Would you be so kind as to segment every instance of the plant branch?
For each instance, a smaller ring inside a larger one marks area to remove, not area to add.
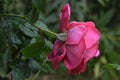
[[[20,18],[24,20],[33,26],[44,32],[50,33],[51,34],[55,36],[56,38],[57,34],[56,33],[48,30],[43,29],[31,23],[30,22],[25,16],[22,16],[14,14],[0,14],[0,18],[2,16],[7,16]]]

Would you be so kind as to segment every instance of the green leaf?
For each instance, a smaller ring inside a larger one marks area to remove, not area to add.
[[[38,21],[35,22],[35,25],[39,28],[46,29],[44,30],[49,30],[46,25],[42,22],[38,20]]]
[[[17,37],[19,36],[13,32],[12,31],[10,37],[12,42],[15,44],[21,44],[21,40]]]
[[[48,46],[51,50],[53,47],[53,46],[52,42],[47,40],[46,38],[45,41],[46,46]]]
[[[29,57],[28,58],[32,57],[36,58],[34,57],[39,57],[40,53],[41,53],[43,48],[42,47],[44,44],[41,42],[35,42],[37,43],[33,43],[27,46],[21,50],[21,51],[25,57]]]
[[[9,49],[8,49],[4,52],[5,53],[1,55],[0,58],[0,76],[5,77],[5,74],[6,76],[8,66],[8,62],[11,56],[11,53]]]
[[[104,66],[104,67],[108,69],[113,69],[120,70],[120,65],[118,64],[113,64],[109,63]]]
[[[28,18],[32,24],[33,23],[36,22],[38,20],[39,12],[36,8],[32,8],[34,9],[31,9],[30,13],[29,11],[26,17],[28,17]]]
[[[106,6],[104,0],[97,0],[101,5],[105,7]]]
[[[30,30],[36,33],[35,31],[38,31],[38,29],[30,24],[31,23],[26,22],[25,24],[24,22],[25,27],[29,28]]]
[[[41,11],[44,11],[45,9],[46,0],[32,0],[32,2],[37,9]]]
[[[25,25],[19,25],[19,27],[24,34],[28,36],[33,37],[37,36],[37,32],[36,34],[33,30],[29,29],[31,28]]]
[[[12,77],[13,79],[11,80],[25,80],[25,75],[24,74],[20,69],[16,68],[12,70]]]
[[[15,67],[21,70],[25,77],[28,78],[30,75],[30,69],[28,65],[28,62],[23,60],[23,61],[18,62],[20,61],[15,61],[17,62]],[[14,70],[14,65],[13,68]]]
[[[57,38],[62,41],[65,41],[67,36],[67,34],[65,33],[59,33],[61,34],[57,34]]]
[[[40,62],[36,61],[38,60],[30,59],[28,63],[29,66],[32,71],[39,71],[37,70],[41,69],[41,65]]]
[[[42,12],[40,12],[39,15],[38,20],[43,21],[47,18],[46,17],[45,18]]]
[[[0,29],[0,55],[3,51],[3,50],[6,46],[6,37],[5,39],[6,35],[6,32],[4,30]]]
[[[43,21],[37,20],[39,21],[36,21],[34,25],[36,25],[36,27],[46,30],[46,31],[50,31],[47,26],[47,25],[42,22]],[[50,36],[47,38],[54,38],[54,36],[53,35],[46,32],[44,32],[45,35]]]

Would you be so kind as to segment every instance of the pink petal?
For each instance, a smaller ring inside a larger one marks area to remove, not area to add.
[[[70,10],[71,12],[69,4],[67,4],[64,6],[63,7],[60,14],[60,30],[61,32],[65,32],[66,30],[66,28],[68,24],[70,17]]]
[[[85,25],[85,22],[82,22],[72,21],[68,24],[67,29],[68,30],[74,27],[81,25]]]
[[[79,25],[75,27],[74,27],[68,31],[67,36],[66,43],[69,44],[76,44],[80,42],[81,39],[81,37],[82,39],[85,34],[87,30],[85,26],[83,25]]]
[[[48,61],[52,61],[54,66],[54,69],[57,69],[58,65],[60,62],[64,57],[66,53],[66,50],[62,42],[58,40],[57,39],[55,43],[52,51],[48,57]]]
[[[98,49],[95,55],[96,59],[100,54],[100,51]]]
[[[60,54],[57,54],[57,55],[54,61],[53,60],[54,68],[55,69],[59,68],[58,67],[58,64],[62,61],[66,53],[66,51],[65,47],[60,47],[62,48],[58,50],[60,51],[56,52]]]
[[[85,47],[85,43],[83,39],[81,39],[79,43],[75,45],[67,45],[66,43],[66,48],[67,52],[65,58],[64,56],[64,61],[65,65],[69,71],[70,70],[71,70],[75,68],[81,63],[82,57],[84,53]]]
[[[86,47],[89,48],[98,42],[100,38],[100,33],[95,27],[94,23],[90,22],[86,22],[86,26],[87,30],[86,34],[84,38],[85,39]]]
[[[53,48],[49,56],[48,57],[48,61],[50,61],[54,60],[54,59],[59,48],[60,47],[64,44],[60,41],[58,40],[56,40],[54,44]]]
[[[85,71],[86,69],[86,62],[85,64],[84,60],[83,58],[81,62],[75,69],[69,70],[68,69],[70,75],[71,74],[73,73],[74,74],[80,74],[80,73]]]
[[[91,48],[87,49],[85,53],[84,52],[84,56],[85,62],[89,61],[91,58],[96,57],[99,55],[98,47],[98,43],[94,44]]]
[[[89,21],[85,23],[87,27],[88,26],[95,27],[95,24],[91,21]]]

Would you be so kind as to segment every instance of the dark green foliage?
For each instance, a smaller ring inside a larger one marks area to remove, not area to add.
[[[47,51],[44,39],[42,40],[37,41],[35,38],[34,41],[33,41],[28,45],[25,47],[21,49],[21,51],[24,57],[29,58],[40,58],[40,54],[42,54],[44,52],[48,53],[47,52]],[[39,39],[41,39],[40,37]],[[46,51],[43,51],[44,50]]]
[[[113,16],[115,11],[114,9],[111,9],[103,15],[102,14],[100,20],[98,20],[97,25],[98,26],[105,26],[109,23]]]
[[[118,64],[109,64],[109,63],[105,65],[105,68],[112,69],[120,70],[120,65]]]
[[[13,68],[12,75],[12,80],[25,80],[25,76],[23,72],[19,69],[15,68],[14,70]]]
[[[32,0],[32,2],[36,8],[40,11],[45,11],[45,8],[46,0]]]
[[[6,46],[6,37],[5,39],[6,32],[2,29],[0,29],[0,45],[1,43],[0,50],[0,55],[1,55]]]

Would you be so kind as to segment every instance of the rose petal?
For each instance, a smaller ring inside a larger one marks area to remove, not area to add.
[[[86,48],[89,48],[98,42],[100,38],[100,32],[95,28],[93,23],[86,23],[87,32],[86,33],[85,37],[84,37],[86,45]]]
[[[58,67],[58,64],[62,61],[66,53],[66,50],[64,46],[62,47],[61,47],[57,53],[61,53],[59,54],[57,54],[57,55],[54,61],[53,60],[54,68],[55,69],[59,68]]]
[[[67,67],[68,70],[71,70],[77,67],[81,62],[83,53],[84,53],[85,47],[85,42],[82,38],[79,43],[80,44],[72,45],[66,45],[66,51],[67,49],[66,56],[64,58],[64,62],[66,67]]]
[[[98,49],[95,55],[96,59],[100,54],[100,51]]]
[[[71,12],[69,4],[67,4],[64,6],[63,7],[60,14],[60,30],[61,32],[65,32],[66,30],[66,28],[68,24],[70,17],[70,10]]]
[[[95,27],[95,24],[91,21],[89,21],[84,24],[87,26]]]
[[[56,41],[55,43],[52,51],[48,57],[48,61],[52,61],[54,66],[54,69],[57,69],[58,65],[60,62],[64,57],[66,53],[66,51],[65,47],[61,41],[57,40]]]
[[[97,43],[95,44],[91,47],[92,48],[87,49],[85,53],[84,52],[84,56],[85,62],[89,61],[90,59],[99,55],[98,48],[98,43]],[[96,53],[97,53],[97,54],[96,55]]]
[[[86,69],[86,63],[84,62],[84,58],[79,65],[74,69],[70,70],[68,70],[70,75],[71,73],[75,74],[80,74],[80,73],[85,71]]]
[[[82,25],[85,25],[85,22],[82,22],[72,21],[68,24],[67,29],[68,30],[74,27]]]
[[[53,48],[49,56],[48,57],[48,61],[50,61],[54,60],[55,57],[58,50],[63,44],[61,41],[57,40],[56,40],[54,44]]]
[[[87,31],[86,27],[84,25],[80,25],[78,26],[77,26],[69,30],[67,34],[67,38],[66,43],[69,44],[75,44],[79,43],[79,42],[83,36],[84,36]]]

